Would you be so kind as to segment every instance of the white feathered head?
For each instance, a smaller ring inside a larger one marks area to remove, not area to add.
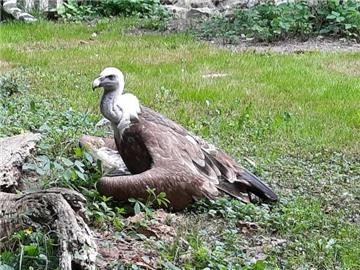
[[[101,72],[99,77],[94,80],[92,84],[92,88],[95,89],[101,87],[103,87],[105,91],[109,91],[120,90],[122,94],[123,91],[125,82],[124,81],[124,76],[122,72],[118,69],[114,67],[107,67]]]

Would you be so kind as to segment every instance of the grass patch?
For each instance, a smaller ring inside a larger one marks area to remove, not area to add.
[[[179,122],[192,131],[216,143],[273,186],[283,199],[275,206],[246,206],[227,199],[196,207],[199,220],[190,219],[180,231],[173,243],[160,243],[156,248],[163,266],[173,264],[187,269],[205,267],[213,269],[253,269],[278,268],[355,269],[359,267],[357,256],[359,252],[359,193],[360,115],[358,105],[360,101],[360,79],[354,71],[360,59],[360,53],[331,53],[311,52],[302,54],[236,53],[195,41],[187,34],[182,33],[164,36],[159,34],[136,36],[126,34],[126,29],[135,22],[130,19],[102,20],[93,24],[54,23],[41,21],[33,24],[11,23],[1,25],[0,55],[2,77],[9,70],[23,77],[28,87],[8,84],[0,108],[0,136],[17,134],[26,130],[39,131],[45,134],[33,163],[44,181],[44,185],[66,186],[80,190],[87,196],[94,226],[105,223],[107,227],[122,229],[122,208],[97,194],[92,186],[99,176],[96,167],[77,146],[77,140],[82,133],[95,134],[94,125],[100,117],[98,106],[100,93],[91,91],[91,82],[105,66],[116,66],[123,70],[126,77],[126,89],[138,96],[143,103]],[[238,221],[254,222],[261,228],[247,235],[239,226]]]
[[[298,55],[255,54],[251,53],[238,54],[210,47],[205,44],[193,42],[185,33],[168,36],[150,35],[140,37],[126,35],[123,30],[128,21],[119,20],[111,23],[100,23],[102,27],[74,24],[57,24],[41,22],[32,26],[22,25],[27,31],[15,24],[3,25],[1,32],[12,38],[2,39],[0,51],[3,60],[14,66],[28,67],[33,74],[31,78],[33,91],[54,98],[64,97],[68,98],[72,107],[97,112],[99,92],[95,94],[89,90],[89,83],[104,66],[119,66],[125,71],[127,83],[126,88],[140,97],[143,103],[151,105],[190,128],[194,128],[192,124],[184,121],[175,110],[161,108],[161,104],[154,104],[155,97],[162,87],[171,91],[174,100],[178,100],[173,106],[180,105],[179,110],[184,107],[184,102],[188,104],[186,114],[192,118],[196,115],[195,123],[209,121],[210,110],[233,114],[233,117],[215,117],[214,121],[224,122],[220,125],[209,123],[211,129],[221,126],[222,137],[228,137],[233,130],[230,126],[236,125],[235,121],[249,108],[248,116],[251,124],[267,119],[270,132],[265,132],[268,140],[296,144],[312,148],[316,146],[354,151],[359,149],[359,133],[355,132],[359,127],[359,115],[357,111],[357,103],[360,95],[357,89],[360,79],[350,74],[344,75],[343,71],[346,59],[359,59],[358,54],[337,53],[333,54],[309,53]],[[202,78],[203,75],[220,72],[228,75],[220,78]],[[288,121],[280,120],[283,114],[289,115]],[[98,37],[92,40],[90,35],[97,31]],[[27,34],[31,27],[32,37],[38,37],[36,41]],[[210,106],[206,107],[206,100],[210,100]],[[212,134],[216,134],[218,130],[211,130]],[[80,33],[76,37],[73,32]]]

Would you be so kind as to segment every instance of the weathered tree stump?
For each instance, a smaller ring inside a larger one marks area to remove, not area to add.
[[[6,243],[5,239],[10,235],[18,230],[30,227],[47,231],[53,231],[56,233],[59,246],[60,269],[66,270],[77,269],[95,269],[95,261],[97,254],[97,248],[91,232],[85,221],[85,213],[84,204],[87,200],[79,193],[68,189],[60,188],[54,188],[46,190],[22,194],[7,193],[2,191],[10,191],[14,192],[19,187],[19,183],[22,174],[21,169],[25,160],[31,153],[40,137],[40,134],[27,133],[19,135],[0,139],[0,250]]]
[[[95,269],[95,261],[97,254],[97,249],[90,230],[84,220],[84,209],[83,205],[86,201],[82,195],[72,190],[60,188],[55,188],[21,195],[0,192],[0,243],[13,232],[26,227],[51,229],[55,231],[57,235],[59,245],[60,269],[66,270],[77,269]]]

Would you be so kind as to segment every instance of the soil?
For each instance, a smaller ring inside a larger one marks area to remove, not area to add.
[[[316,38],[312,38],[306,41],[293,40],[289,40],[281,41],[270,43],[258,42],[246,41],[236,44],[222,44],[218,41],[209,41],[213,44],[221,46],[229,49],[233,51],[250,51],[263,52],[286,53],[293,53],[316,52],[360,52],[360,43],[344,39],[334,39],[328,38],[318,37]]]
[[[264,42],[258,42],[251,40],[245,40],[234,44],[224,43],[222,39],[210,40],[208,42],[220,47],[229,49],[236,52],[248,51],[261,52],[286,53],[300,53],[321,51],[322,52],[360,52],[360,43],[354,40],[350,40],[343,38],[338,39],[319,36],[304,41],[297,39],[282,40],[280,41],[270,43]],[[150,30],[139,27],[134,27],[128,31],[128,34],[135,35],[144,35],[154,33],[159,33],[164,35],[179,32],[186,31],[189,25],[186,21],[180,20],[174,20],[168,24],[167,30],[163,31]]]

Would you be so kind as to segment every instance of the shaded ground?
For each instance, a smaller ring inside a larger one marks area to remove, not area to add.
[[[235,52],[251,51],[258,52],[288,53],[301,53],[310,51],[325,52],[356,52],[360,51],[360,44],[354,40],[351,40],[344,38],[339,39],[320,36],[311,38],[305,41],[295,39],[289,39],[271,42],[256,42],[251,39],[239,41],[232,44],[227,41],[220,38],[206,41],[212,44],[229,49]],[[137,26],[129,29],[126,33],[133,35],[160,34],[165,35],[172,34],[188,30],[191,25],[187,22],[183,20],[174,20],[169,23],[166,30],[162,31],[156,31],[142,28]]]
[[[360,44],[356,42],[352,42],[345,39],[341,40],[337,40],[320,38],[313,38],[306,41],[288,40],[270,43],[264,43],[242,42],[238,44],[232,45],[222,45],[222,41],[213,41],[210,43],[214,43],[229,49],[233,51],[250,51],[263,52],[286,53],[301,53],[309,51],[330,52],[328,53],[341,52],[360,52]]]

